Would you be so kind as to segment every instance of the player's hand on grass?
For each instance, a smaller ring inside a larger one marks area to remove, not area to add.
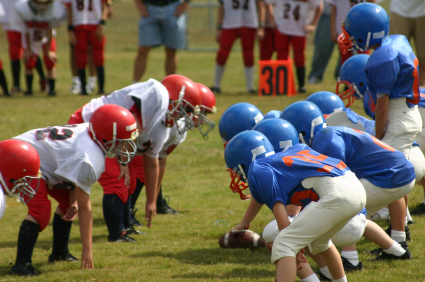
[[[184,14],[184,13],[188,7],[189,4],[186,2],[182,2],[176,9],[176,11],[174,15],[175,17],[179,17]]]
[[[83,249],[82,256],[82,260],[81,269],[94,269],[93,259],[92,252],[90,251],[84,251]]]
[[[149,228],[151,228],[151,223],[153,218],[156,214],[156,202],[148,203],[150,202],[146,201],[145,210],[145,221],[149,222],[147,224],[148,229]]]
[[[67,211],[66,214],[61,217],[64,221],[70,222],[74,220],[78,214],[78,206],[75,202],[75,204],[70,206]]]
[[[72,45],[76,45],[77,41],[76,39],[75,32],[71,30],[69,31],[68,32],[69,43]]]
[[[130,184],[130,175],[128,166],[119,165],[120,169],[120,175],[118,176],[118,180],[122,178],[124,178],[124,183],[128,188]]]

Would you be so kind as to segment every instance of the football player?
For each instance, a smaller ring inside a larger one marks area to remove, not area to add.
[[[59,204],[55,211],[53,222],[53,246],[52,253],[49,257],[49,262],[62,261],[77,261],[77,259],[69,253],[68,244],[72,221],[66,221],[61,218],[75,212],[70,203],[69,190],[75,190],[77,204],[82,245],[82,251],[81,268],[88,269],[93,268],[92,241],[92,214],[90,200],[91,187],[99,178],[104,169],[106,156],[110,158],[116,158],[121,163],[125,164],[129,162],[136,152],[136,145],[134,141],[137,137],[138,133],[136,122],[131,113],[122,107],[115,105],[105,105],[100,107],[91,115],[90,122],[78,125],[53,126],[29,131],[13,138],[30,143],[36,150],[40,157],[42,177],[37,192],[29,202],[29,195],[23,194],[23,202],[27,203],[28,213],[21,225],[18,237],[17,255],[15,265],[10,269],[10,274],[22,276],[37,275],[37,271],[32,265],[32,255],[39,233],[45,229],[50,221],[51,205],[48,195],[54,198]],[[31,188],[36,188],[31,182]]]
[[[244,1],[234,0],[219,0],[220,5],[218,9],[217,23],[216,40],[219,44],[219,49],[217,53],[214,76],[214,85],[210,88],[215,93],[221,93],[220,85],[225,68],[225,65],[231,50],[233,44],[236,38],[240,37],[241,41],[244,64],[244,70],[246,81],[246,88],[249,93],[255,93],[254,86],[254,52],[255,38],[262,39],[264,35],[265,18],[263,0],[248,0]]]
[[[40,173],[40,159],[38,154],[34,147],[27,143],[19,140],[10,139],[0,142],[0,187],[0,220],[5,212],[6,202],[4,195],[4,191],[10,198],[18,195],[23,204],[27,204],[23,200],[22,195],[27,195],[28,202],[32,198],[33,198],[38,188],[41,174]],[[32,183],[33,181],[38,183]]]
[[[308,244],[313,254],[321,253],[327,263],[331,274],[335,281],[347,281],[339,254],[335,247],[330,240],[354,216],[362,210],[366,202],[366,194],[360,182],[342,161],[317,153],[304,144],[297,144],[280,153],[274,153],[272,145],[264,135],[256,131],[244,131],[235,136],[227,145],[224,154],[227,167],[230,172],[232,181],[230,186],[233,192],[240,194],[241,199],[250,198],[243,193],[249,187],[252,198],[244,218],[249,224],[265,203],[273,212],[281,231],[274,241],[271,260],[277,264],[276,281],[295,281],[297,263],[307,261],[301,251]],[[286,209],[288,203],[305,207],[302,213],[289,225],[288,215]]]
[[[298,82],[298,92],[301,93],[307,92],[304,86],[305,82],[305,55],[304,51],[306,46],[306,36],[314,31],[323,9],[323,4],[318,0],[294,1],[285,1],[267,0],[267,2],[273,10],[274,21],[276,25],[275,40],[275,48],[277,52],[277,60],[288,60],[289,56],[289,47],[291,43],[293,47],[294,57]]]
[[[64,2],[67,8],[68,35],[70,44],[74,46],[75,58],[78,75],[81,85],[81,95],[88,95],[86,87],[86,74],[85,70],[87,63],[87,57],[88,45],[91,45],[92,62],[96,67],[98,87],[98,94],[103,96],[104,92],[105,75],[104,72],[104,47],[106,40],[104,33],[104,27],[108,18],[109,9],[107,5],[107,0],[84,0],[80,1],[66,0]]]
[[[53,28],[60,25],[65,19],[66,15],[66,10],[60,2],[48,0],[21,0],[15,3],[14,11],[11,18],[11,25],[22,31],[22,42],[24,50],[24,58],[26,70],[26,78],[27,90],[24,94],[32,95],[32,86],[33,76],[32,69],[35,67],[39,52],[43,49],[44,57],[44,62],[48,71],[48,80],[49,96],[55,96],[55,79],[56,73],[55,69],[56,53],[56,45]]]
[[[156,213],[156,201],[159,191],[159,179],[160,175],[159,154],[169,135],[170,128],[174,125],[177,120],[183,118],[185,122],[185,127],[178,127],[179,133],[183,133],[195,125],[188,113],[198,114],[201,98],[197,87],[191,80],[183,76],[174,74],[166,77],[160,82],[151,79],[146,82],[138,83],[113,92],[109,95],[94,99],[73,114],[67,123],[72,124],[81,123],[88,120],[92,114],[99,106],[107,104],[115,104],[120,105],[132,112],[141,128],[141,133],[137,140],[138,154],[143,154],[143,166],[137,165],[137,158],[128,166],[107,166],[100,180],[102,184],[103,176],[107,177],[103,185],[105,201],[106,218],[109,210],[120,211],[120,215],[111,215],[112,221],[107,223],[110,230],[109,241],[123,241],[125,234],[123,219],[124,206],[128,201],[128,194],[133,192],[126,187],[130,185],[132,178],[130,174],[134,168],[134,175],[145,175],[146,194],[145,219],[149,228],[151,227],[151,222]],[[119,207],[107,207],[109,202],[119,205]]]

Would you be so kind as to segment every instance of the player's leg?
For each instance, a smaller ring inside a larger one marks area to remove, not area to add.
[[[220,87],[222,78],[225,70],[225,65],[231,50],[233,44],[239,33],[239,29],[222,29],[220,39],[219,45],[219,49],[216,56],[216,61],[214,73],[214,81],[213,85],[211,89],[214,93],[218,93],[222,92]]]
[[[46,45],[48,44],[43,44],[44,63],[48,72],[48,95],[51,96],[56,96],[55,87],[56,67],[55,68],[56,48],[56,41],[54,36],[51,41],[50,47]]]
[[[70,206],[70,202],[69,191],[65,189],[60,189],[54,188],[50,190],[47,193],[59,203],[56,209],[54,214],[52,227],[53,227],[53,242],[52,253],[50,254],[48,259],[49,263],[53,263],[57,261],[61,261],[74,262],[79,260],[69,253],[69,249],[68,247],[71,229],[72,227],[72,221],[66,221],[62,219],[62,216],[66,214]]]
[[[148,9],[149,17],[141,17],[138,24],[138,43],[139,47],[137,53],[134,64],[133,78],[133,82],[139,82],[143,75],[146,69],[147,61],[148,54],[152,46],[158,46],[162,44],[161,30],[160,25],[160,7],[154,6],[147,3],[146,5]]]
[[[89,45],[88,48],[88,67],[89,73],[88,80],[86,88],[87,93],[90,94],[94,92],[96,88],[97,77],[96,74],[96,67],[93,62],[93,49],[91,45]]]
[[[77,43],[74,47],[76,59],[76,64],[77,72],[81,85],[81,95],[87,95],[86,88],[86,74],[85,70],[87,63],[87,54],[88,42],[90,33],[86,28],[77,25],[74,29],[76,39]]]
[[[3,70],[1,58],[0,61],[0,86],[3,90],[3,94],[6,96],[11,96],[11,92],[10,94],[7,84],[7,81]]]
[[[32,266],[32,255],[39,233],[45,229],[49,223],[51,211],[51,204],[47,196],[48,190],[47,184],[44,179],[41,179],[37,192],[31,200],[27,204],[28,208],[28,212],[20,227],[18,238],[17,253],[15,264],[10,270],[10,274],[21,276],[28,276],[39,275],[33,270],[35,270]],[[24,201],[28,200],[27,196],[24,196]],[[31,185],[35,191],[37,187]]]
[[[298,92],[303,93],[307,92],[304,86],[305,84],[305,57],[306,37],[304,36],[291,36],[291,40],[294,52],[294,60],[296,67],[296,72],[298,83],[299,88]]]
[[[7,38],[9,46],[9,55],[11,62],[12,73],[13,81],[12,93],[21,92],[20,85],[20,72],[21,64],[20,60],[22,55],[22,46],[21,33],[16,31],[7,31]]]
[[[244,65],[244,70],[246,81],[247,93],[255,93],[254,86],[254,73],[255,69],[254,64],[254,49],[256,34],[256,29],[252,28],[241,28],[240,32],[241,34],[241,41],[243,57]]]
[[[72,79],[72,84],[69,91],[75,95],[80,94],[81,90],[81,83],[79,79],[77,70],[76,63],[75,46],[71,44],[69,46],[69,63]]]
[[[174,74],[176,72],[178,60],[176,54],[177,54],[177,50],[172,48],[165,47],[166,58],[165,63],[165,71],[166,75]]]
[[[265,28],[264,29],[264,37],[263,39],[259,41],[260,55],[260,60],[271,60],[274,50],[274,31],[271,27],[267,27]]]
[[[42,64],[40,57],[38,56],[35,67],[35,69],[39,75],[39,79],[40,91],[43,92],[46,90],[47,84],[47,79],[46,79]]]
[[[95,29],[93,29],[92,33],[90,36],[90,44],[92,48],[92,53],[91,51],[93,63],[95,65],[97,74],[98,76],[97,80],[98,84],[98,95],[104,95],[105,74],[104,65],[104,47],[106,43],[106,37],[104,36],[102,40],[98,41],[95,35]]]
[[[276,28],[275,35],[275,48],[277,52],[277,60],[288,60],[289,56],[289,50],[290,40],[290,36],[280,33]]]
[[[33,93],[32,87],[33,81],[33,68],[35,67],[38,56],[30,56],[25,62],[25,74],[26,88],[27,90],[23,93],[26,95],[32,95]]]

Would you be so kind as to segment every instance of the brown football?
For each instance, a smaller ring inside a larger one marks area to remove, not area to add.
[[[262,237],[258,234],[250,230],[241,229],[240,231],[236,230],[232,230],[227,233],[220,238],[219,242],[220,248],[248,248],[252,249],[254,248],[265,247],[266,243]]]

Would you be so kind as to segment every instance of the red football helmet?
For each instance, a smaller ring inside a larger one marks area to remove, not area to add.
[[[123,107],[116,105],[110,104],[108,105],[104,105],[98,108],[92,115],[90,119],[90,131],[92,139],[97,143],[104,152],[107,157],[112,158],[116,156],[118,162],[124,165],[130,162],[133,157],[135,156],[137,147],[134,141],[138,138],[138,133],[136,121],[132,113]]]
[[[207,141],[209,132],[212,131],[216,124],[210,119],[207,116],[208,113],[216,113],[217,110],[215,106],[215,96],[213,92],[209,88],[204,85],[199,83],[195,83],[198,87],[201,97],[200,112],[199,116],[195,116],[194,118],[197,119],[196,124],[201,134],[206,141]]]
[[[200,110],[199,106],[201,102],[201,97],[198,88],[192,80],[184,76],[176,74],[172,74],[165,77],[161,82],[165,86],[168,91],[170,100],[169,108],[167,113],[166,122],[166,126],[171,127],[174,125],[176,120],[184,119],[183,126],[179,126],[178,129],[180,135],[194,126],[193,120],[189,114],[193,112],[194,116],[199,114]]]
[[[41,176],[40,169],[40,159],[38,153],[31,144],[20,140],[11,139],[0,142],[0,184],[9,196],[15,196],[20,193],[21,203],[25,204],[34,197],[39,185]],[[37,181],[35,185],[30,186],[32,181]],[[25,202],[23,196],[27,196],[28,200]]]

